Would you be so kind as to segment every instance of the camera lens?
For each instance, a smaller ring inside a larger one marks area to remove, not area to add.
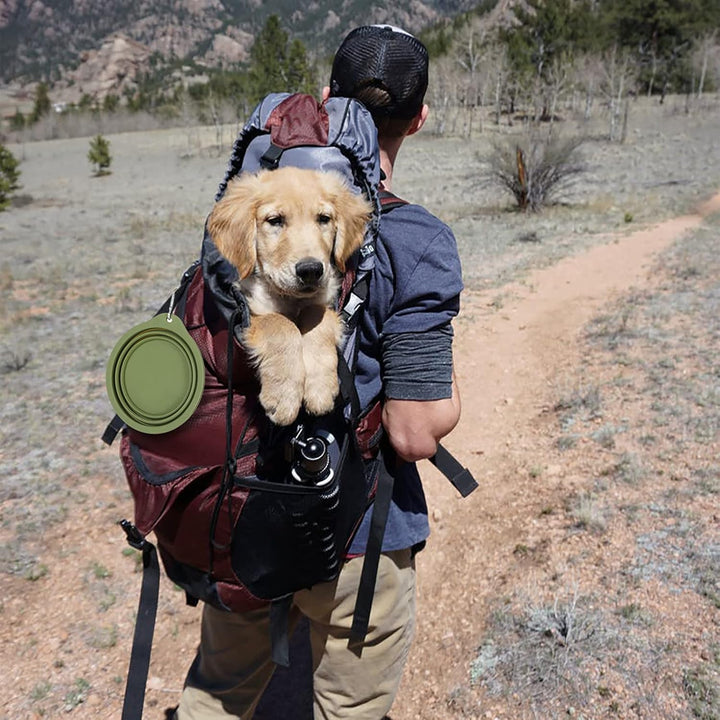
[[[327,447],[324,441],[316,436],[308,440],[301,449],[300,456],[300,462],[301,466],[305,472],[315,475],[321,473],[326,469],[328,462]]]

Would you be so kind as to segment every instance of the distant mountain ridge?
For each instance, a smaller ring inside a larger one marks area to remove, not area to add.
[[[311,53],[320,55],[332,51],[346,31],[358,24],[384,22],[400,25],[414,33],[444,17],[452,16],[476,5],[478,0],[376,0],[369,5],[365,0],[313,0],[306,4],[293,0],[125,0],[121,3],[114,0],[0,0],[0,82],[26,83],[42,79],[54,83],[78,71],[83,77],[93,70],[80,71],[80,66],[101,51],[118,50],[118,44],[132,48],[132,57],[165,62],[183,59],[214,66],[238,62],[246,59],[253,40],[271,13],[280,16],[284,28],[294,37],[301,39]]]

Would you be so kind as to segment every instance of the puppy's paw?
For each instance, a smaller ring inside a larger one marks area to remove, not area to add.
[[[281,315],[274,313],[269,313],[265,315],[253,316],[251,323],[245,334],[244,340],[249,356],[256,367],[260,384],[259,400],[270,420],[278,425],[289,425],[295,420],[301,408],[305,381],[305,369],[302,352],[303,348],[300,331],[293,322]]]
[[[300,386],[291,382],[286,382],[262,387],[259,396],[260,403],[263,407],[268,418],[276,425],[284,426],[292,424],[299,414],[302,403],[302,391]]]
[[[304,405],[308,412],[313,415],[323,415],[330,412],[334,407],[336,398],[339,392],[339,385],[336,368],[331,371],[322,372],[306,370],[305,386],[304,391]]]

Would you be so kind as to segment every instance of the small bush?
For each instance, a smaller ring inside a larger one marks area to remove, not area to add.
[[[595,532],[604,532],[607,528],[607,522],[604,509],[600,507],[597,501],[592,495],[586,494],[581,494],[574,502],[570,510],[571,515],[577,528],[588,530]]]
[[[538,132],[532,131],[524,139],[512,138],[495,145],[491,154],[487,161],[490,166],[488,182],[498,185],[513,195],[520,209],[536,211],[555,200],[566,190],[584,169],[579,157],[578,149],[583,142],[582,138],[560,138],[551,133],[543,136]]]
[[[0,144],[0,211],[5,210],[10,204],[11,196],[13,192],[19,188],[18,182],[20,174],[18,167],[19,163],[10,151],[6,149],[4,145]]]
[[[3,359],[0,363],[0,375],[8,374],[21,371],[26,367],[32,358],[32,354],[28,351],[17,352],[13,350],[7,350]]]
[[[67,693],[65,697],[65,711],[70,712],[85,701],[91,686],[89,682],[83,678],[77,678],[72,688]]]
[[[683,672],[683,688],[687,697],[694,717],[703,720],[713,720],[720,716],[720,686],[709,670],[703,666],[687,669]]]
[[[90,148],[87,155],[88,159],[95,167],[95,174],[98,176],[110,173],[108,169],[112,161],[110,153],[110,142],[99,134],[90,141]]]
[[[531,603],[525,606],[514,605],[496,612],[490,622],[488,633],[470,667],[470,677],[472,685],[482,685],[493,695],[505,694],[528,699],[537,710],[541,710],[544,703],[562,694],[567,700],[580,697],[583,690],[586,665],[607,646],[611,634],[601,616],[589,607],[588,599],[579,600],[576,595],[563,602],[558,599],[551,605]],[[537,712],[532,717],[551,717],[549,713]]]

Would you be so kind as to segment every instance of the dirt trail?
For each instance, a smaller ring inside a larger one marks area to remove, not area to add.
[[[720,210],[720,193],[691,213],[622,237],[610,237],[608,243],[533,273],[523,282],[502,287],[502,307],[497,309],[498,290],[467,294],[456,328],[455,352],[456,366],[464,404],[461,422],[445,443],[473,472],[481,485],[471,498],[462,501],[432,468],[423,467],[434,532],[427,550],[419,556],[419,627],[413,654],[393,714],[393,720],[442,717],[442,703],[454,686],[467,685],[468,669],[482,629],[480,620],[491,601],[502,593],[513,548],[537,516],[544,498],[572,478],[563,478],[562,468],[554,468],[542,482],[532,480],[528,469],[543,457],[535,442],[539,415],[556,400],[555,383],[580,362],[578,337],[582,327],[608,303],[634,287],[648,287],[653,281],[650,272],[656,255],[686,233],[698,227],[704,217]]]

